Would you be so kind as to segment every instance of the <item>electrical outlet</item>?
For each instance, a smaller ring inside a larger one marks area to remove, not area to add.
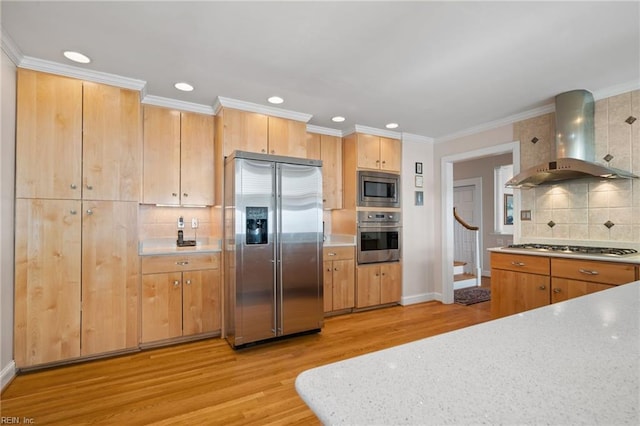
[[[185,227],[183,216],[179,217],[177,224],[178,229],[184,229],[184,225]]]
[[[198,218],[192,218],[191,223],[192,230],[193,229],[197,229],[199,225],[199,223]]]

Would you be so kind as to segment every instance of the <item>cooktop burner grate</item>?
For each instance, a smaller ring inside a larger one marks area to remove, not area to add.
[[[527,249],[545,251],[552,251],[568,253],[581,254],[609,255],[614,256],[623,256],[636,254],[638,251],[634,249],[599,247],[594,247],[570,245],[536,244],[538,243],[526,243],[522,244],[511,244],[506,248],[521,249]]]

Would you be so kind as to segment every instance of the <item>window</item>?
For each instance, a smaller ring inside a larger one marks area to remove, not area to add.
[[[500,234],[513,234],[514,213],[513,198],[513,188],[505,188],[506,182],[513,177],[513,165],[505,165],[494,168],[494,223],[495,233]]]

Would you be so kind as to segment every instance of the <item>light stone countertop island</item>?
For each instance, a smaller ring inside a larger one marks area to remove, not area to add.
[[[296,378],[296,389],[302,398],[324,424],[377,425],[418,424],[600,424],[605,425],[640,424],[640,281],[600,292],[410,343],[305,371]]]

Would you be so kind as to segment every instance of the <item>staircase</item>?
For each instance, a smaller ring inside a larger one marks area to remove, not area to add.
[[[470,287],[476,286],[477,284],[476,276],[469,273],[465,273],[464,267],[467,263],[463,261],[454,261],[454,290]]]
[[[454,260],[454,290],[481,285],[481,273],[479,253],[479,228],[468,224],[458,215],[455,206],[453,212],[455,220],[454,223],[454,241],[456,245],[454,251],[459,254],[462,253],[463,260]],[[466,250],[456,250],[464,246],[468,249]],[[460,259],[457,255],[456,258]]]

